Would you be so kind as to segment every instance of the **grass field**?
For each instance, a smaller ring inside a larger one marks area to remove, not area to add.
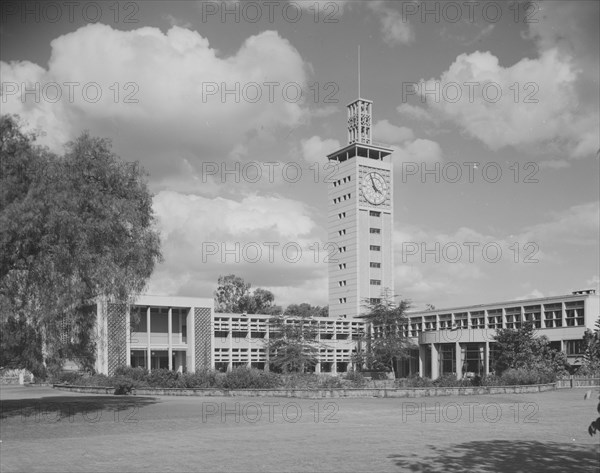
[[[555,473],[600,471],[599,437],[588,436],[587,427],[596,414],[597,392],[591,400],[583,400],[585,391],[576,389],[534,394],[490,396],[434,397],[414,399],[345,399],[241,398],[104,396],[67,393],[43,387],[2,386],[1,471],[80,472],[130,471],[273,472],[380,472],[397,471],[420,472],[534,472]]]

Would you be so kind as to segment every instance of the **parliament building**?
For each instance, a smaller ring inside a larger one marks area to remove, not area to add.
[[[327,156],[337,164],[335,174],[328,185],[328,238],[337,248],[337,253],[328,264],[329,294],[329,317],[314,317],[311,321],[318,332],[319,356],[315,371],[319,373],[341,373],[354,369],[352,353],[362,349],[361,342],[370,330],[361,316],[365,300],[375,304],[384,296],[383,289],[394,289],[393,232],[393,172],[392,149],[372,142],[372,101],[359,98],[348,105],[348,144]],[[206,368],[224,371],[240,366],[268,369],[269,315],[215,313],[213,297],[199,298],[143,295],[131,305],[98,301],[96,330],[97,348],[96,372],[111,375],[118,365],[141,366],[150,370],[162,368],[191,372]],[[600,312],[599,297],[592,289],[559,296],[407,313],[407,323],[401,328],[412,345],[411,356],[398,363],[400,377],[416,374],[434,378],[452,373],[458,377],[489,374],[494,357],[494,334],[498,328],[519,328],[523,323],[532,322],[539,334],[547,336],[552,346],[565,352],[572,365],[581,363],[581,340],[586,329],[592,329]]]

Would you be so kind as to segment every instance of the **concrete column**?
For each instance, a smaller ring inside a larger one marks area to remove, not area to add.
[[[439,376],[439,351],[437,347],[436,348],[436,344],[432,343],[431,345],[430,343],[431,349],[431,379],[437,379]]]
[[[489,347],[489,341],[486,341],[485,344],[484,351],[485,349],[484,356],[485,363],[484,368],[484,375],[489,375],[489,352],[490,354]]]
[[[423,345],[419,345],[419,376],[423,378],[425,371],[426,351],[426,347]]]
[[[192,373],[196,371],[195,360],[195,316],[194,318],[195,311],[195,307],[190,307],[187,316],[186,314],[187,328],[187,346],[186,357],[188,357],[188,361],[186,366],[186,370]]]
[[[151,310],[150,305],[147,309],[146,315],[147,321],[147,368],[149,372],[151,369]]]
[[[126,346],[126,366],[131,366],[131,309],[131,305],[128,304],[126,310],[126,325],[127,329]]]
[[[461,347],[459,342],[455,342],[455,357],[456,373],[457,379],[461,379],[463,374],[462,371],[462,354]]]
[[[315,366],[315,372],[316,374],[320,374],[321,372],[321,363],[319,362],[317,362]]]
[[[169,370],[173,370],[172,350],[172,309],[173,308],[169,307],[168,312],[168,368]]]

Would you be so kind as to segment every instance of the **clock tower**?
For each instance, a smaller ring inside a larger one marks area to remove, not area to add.
[[[393,179],[391,155],[393,149],[372,143],[372,101],[359,98],[347,106],[348,116],[348,145],[328,155],[329,163],[336,167],[328,181],[328,232],[329,242],[334,244],[337,251],[330,256],[328,264],[329,282],[329,317],[355,318],[365,311],[365,301],[375,302],[381,299],[384,287],[394,291],[393,270]]]

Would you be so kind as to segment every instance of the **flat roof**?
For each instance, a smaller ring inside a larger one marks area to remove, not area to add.
[[[407,316],[416,315],[435,315],[444,312],[448,312],[467,311],[486,308],[490,307],[512,305],[534,305],[546,302],[564,299],[579,299],[591,297],[598,297],[598,294],[592,293],[573,293],[569,294],[553,296],[548,296],[540,298],[530,299],[520,299],[489,303],[471,305],[452,307],[437,308],[433,310],[417,311],[407,311]]]

